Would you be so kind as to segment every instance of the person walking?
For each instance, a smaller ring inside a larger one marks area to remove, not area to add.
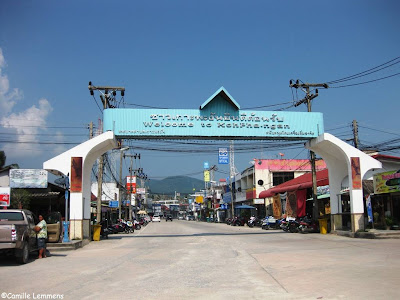
[[[38,247],[39,251],[39,255],[38,258],[45,258],[46,256],[46,249],[47,229],[47,224],[42,215],[39,215],[39,222],[36,226],[37,238]]]

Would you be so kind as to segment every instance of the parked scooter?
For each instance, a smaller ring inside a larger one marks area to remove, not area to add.
[[[290,219],[288,224],[289,230],[289,232],[294,233],[300,232],[299,231],[300,222],[299,219],[293,218],[291,219]]]
[[[319,224],[311,218],[306,216],[300,220],[299,231],[302,233],[315,233],[319,232]]]
[[[139,230],[141,229],[141,224],[140,226],[139,220],[138,222],[135,218],[133,221],[133,225],[134,229]]]
[[[262,221],[262,223],[261,228],[266,230],[271,229],[279,229],[279,225],[278,224],[277,219],[276,219],[272,216],[266,216]]]
[[[262,223],[262,221],[256,217],[254,216],[252,217],[251,217],[247,223],[248,227],[252,227],[251,228],[256,226],[257,227],[261,227]]]
[[[100,234],[102,238],[104,238],[108,239],[108,237],[109,231],[107,227],[108,227],[107,224],[107,220],[102,220],[104,221],[100,222],[101,228]]]
[[[230,225],[233,226],[244,226],[245,222],[245,219],[243,217],[239,217],[235,216],[232,221]]]

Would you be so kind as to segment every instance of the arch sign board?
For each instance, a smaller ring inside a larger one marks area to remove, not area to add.
[[[230,139],[240,140],[259,139],[309,139],[317,137],[324,132],[323,119],[322,113],[310,112],[253,111],[247,110],[240,110],[240,106],[236,102],[222,86],[218,91],[214,94],[197,109],[105,109],[103,117],[104,131],[113,131],[117,138],[150,139],[154,138],[179,139],[219,139],[223,140]]]

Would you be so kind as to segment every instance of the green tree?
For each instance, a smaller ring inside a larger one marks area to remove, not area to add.
[[[4,151],[0,151],[0,169],[2,169],[5,165],[6,160],[6,156]]]
[[[21,209],[29,209],[29,207],[31,199],[31,194],[25,189],[24,189],[15,188],[11,189],[11,199],[10,208]]]

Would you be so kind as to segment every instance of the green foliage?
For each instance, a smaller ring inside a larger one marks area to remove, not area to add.
[[[23,189],[18,189],[14,188],[12,189],[11,190],[11,199],[10,208],[21,209],[29,209],[31,199],[31,195],[27,190]]]
[[[4,151],[0,151],[0,169],[2,169],[5,165],[6,160],[6,156]]]
[[[387,226],[391,226],[394,225],[394,219],[391,217],[385,217],[385,221]]]

